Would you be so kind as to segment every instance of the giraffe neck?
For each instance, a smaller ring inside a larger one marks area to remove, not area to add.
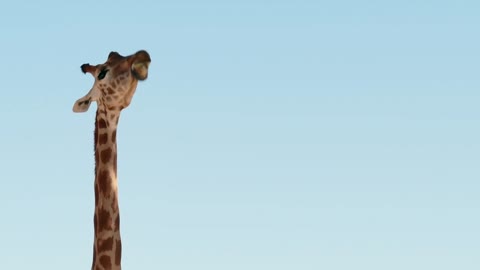
[[[117,160],[117,153],[116,134],[118,121],[120,114],[120,110],[109,110],[103,105],[99,103],[96,116],[94,139],[95,143],[95,204],[94,227],[94,244],[92,270],[121,270],[121,252],[120,221],[118,201]]]

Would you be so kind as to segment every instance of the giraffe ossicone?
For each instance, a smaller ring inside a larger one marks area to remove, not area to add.
[[[94,85],[86,95],[75,102],[73,108],[73,112],[87,112],[92,102],[96,102],[97,106],[94,137],[95,161],[95,193],[94,238],[92,270],[121,270],[121,254],[120,219],[118,203],[117,156],[117,145],[116,141],[118,121],[122,110],[129,106],[135,92],[139,80],[145,80],[148,75],[148,68],[151,60],[149,54],[142,50],[129,56],[122,56],[114,51],[110,53],[107,60],[104,64],[95,65],[85,64],[80,67],[84,73],[90,73],[95,79]]]

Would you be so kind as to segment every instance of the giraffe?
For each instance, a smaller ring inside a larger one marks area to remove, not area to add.
[[[148,73],[148,68],[151,60],[149,55],[146,51],[142,50],[125,57],[116,52],[111,52],[106,62],[98,65],[82,64],[81,70],[94,76],[95,80],[94,85],[88,93],[74,103],[73,111],[78,113],[87,111],[92,102],[97,102],[97,106],[94,136],[95,164],[95,176],[94,187],[95,201],[94,224],[94,240],[92,270],[121,270],[121,251],[120,222],[118,199],[117,164],[117,149],[116,136],[118,123],[121,111],[129,105],[135,92],[139,80],[146,80]]]

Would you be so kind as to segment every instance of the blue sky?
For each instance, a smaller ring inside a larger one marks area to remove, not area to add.
[[[103,63],[111,50],[126,55],[145,48],[152,58],[148,81],[140,83],[131,106],[122,113],[118,134],[119,154],[118,161],[124,269],[315,270],[476,269],[480,268],[479,168],[480,161],[479,80],[479,1],[235,1],[87,1],[12,1],[0,4],[2,99],[0,110],[1,134],[0,207],[0,269],[90,269],[93,238],[93,137],[94,109],[85,114],[72,113],[73,102],[87,93],[94,80],[80,71],[81,63]]]

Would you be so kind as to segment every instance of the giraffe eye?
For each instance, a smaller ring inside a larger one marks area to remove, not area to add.
[[[107,69],[103,69],[99,74],[97,78],[100,80],[102,80],[106,75],[109,70]]]

